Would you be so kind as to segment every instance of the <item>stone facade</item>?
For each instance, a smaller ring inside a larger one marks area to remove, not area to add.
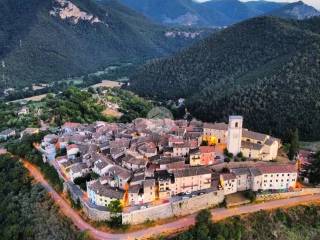
[[[157,206],[139,210],[133,211],[129,213],[123,213],[123,217],[122,220],[124,224],[139,224],[144,222],[147,220],[156,220],[168,218],[178,216],[183,216],[195,213],[203,209],[212,207],[217,205],[223,202],[224,198],[223,191],[216,191],[186,199],[183,199],[179,201],[171,202]]]

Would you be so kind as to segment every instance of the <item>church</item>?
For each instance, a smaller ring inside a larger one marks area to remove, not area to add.
[[[209,145],[215,145],[217,144],[226,146],[227,150],[235,156],[241,152],[244,157],[257,160],[268,161],[276,159],[281,142],[280,139],[275,138],[268,135],[256,132],[243,128],[243,116],[229,116],[229,124],[223,123],[204,123],[203,138],[204,140],[208,141]]]

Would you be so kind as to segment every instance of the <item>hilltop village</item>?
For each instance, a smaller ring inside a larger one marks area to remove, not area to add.
[[[45,136],[41,144],[44,161],[50,162],[57,170],[66,182],[76,182],[76,178],[81,178],[93,173],[96,177],[87,181],[85,195],[94,206],[106,206],[114,200],[120,200],[124,207],[145,207],[164,203],[179,198],[190,198],[212,192],[219,191],[226,195],[242,191],[288,190],[295,187],[297,179],[297,170],[295,164],[286,164],[272,163],[277,157],[281,143],[279,139],[243,128],[243,118],[239,116],[229,116],[229,123],[205,123],[198,121],[175,120],[165,119],[137,119],[128,124],[116,123],[96,122],[92,124],[83,124],[67,122],[62,126],[59,133]],[[214,167],[230,161],[238,161],[242,163],[241,168],[225,168],[219,171]],[[252,165],[250,160],[255,160],[258,164]],[[270,164],[261,164],[268,161]]]

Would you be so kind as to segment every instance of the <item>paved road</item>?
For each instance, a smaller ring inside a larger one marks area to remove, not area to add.
[[[40,171],[36,167],[25,161],[24,162],[24,166],[28,169],[30,173],[49,193],[53,199],[60,208],[63,214],[70,218],[77,227],[81,230],[86,230],[90,232],[91,236],[98,240],[114,240],[137,239],[145,238],[164,233],[173,233],[193,225],[195,221],[195,214],[184,217],[173,222],[161,225],[157,225],[149,228],[129,233],[117,234],[109,233],[98,230],[83,220],[74,209],[72,209],[69,205],[48,183],[43,177]],[[267,210],[282,207],[287,207],[309,202],[320,201],[320,194],[304,196],[294,198],[271,201],[263,203],[251,205],[247,205],[236,208],[228,209],[222,208],[214,209],[212,210],[213,220],[219,220],[236,215],[256,212],[260,210]]]

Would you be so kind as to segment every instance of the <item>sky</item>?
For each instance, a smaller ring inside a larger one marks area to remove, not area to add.
[[[320,9],[320,0],[303,0],[304,3],[305,1],[305,3],[318,9],[319,11]],[[299,0],[268,0],[266,1],[279,2],[296,2]],[[201,2],[210,1],[208,0],[197,0],[195,1]],[[253,1],[251,0],[239,0],[242,1]]]

